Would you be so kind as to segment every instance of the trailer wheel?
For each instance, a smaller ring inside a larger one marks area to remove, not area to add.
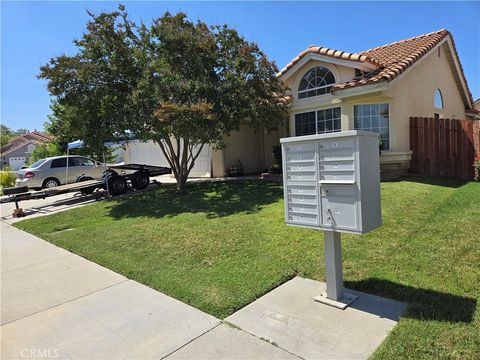
[[[89,187],[80,189],[80,191],[82,194],[83,195],[89,195],[93,193],[96,188],[96,186],[93,186]],[[90,180],[95,180],[91,177],[90,177],[82,175],[76,179],[76,183]]]
[[[111,194],[116,195],[124,193],[127,189],[127,183],[126,179],[120,176],[111,176],[108,180],[108,189]]]
[[[133,187],[138,190],[141,190],[147,187],[149,183],[149,177],[148,173],[139,171],[137,171],[132,175],[131,182]]]

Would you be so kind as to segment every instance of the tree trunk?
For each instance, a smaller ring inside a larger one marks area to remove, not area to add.
[[[173,174],[177,182],[177,189],[181,191],[184,189],[187,182],[188,176],[193,167],[195,162],[203,148],[204,144],[201,144],[198,150],[194,152],[193,145],[189,143],[188,139],[183,141],[183,146],[180,146],[180,139],[176,138],[176,142],[175,147],[170,138],[165,138],[155,141],[160,147],[170,166]]]

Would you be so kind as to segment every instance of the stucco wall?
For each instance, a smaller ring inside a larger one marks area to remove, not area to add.
[[[225,144],[221,154],[217,152],[212,159],[214,176],[220,176],[220,169],[225,170],[228,166],[235,165],[240,161],[243,167],[245,174],[260,172],[264,170],[270,166],[272,161],[271,153],[273,144],[279,144],[279,137],[278,132],[273,132],[268,134],[261,131],[257,131],[250,127],[246,126],[242,126],[239,131],[232,132],[229,136],[226,136],[224,140]]]
[[[391,98],[390,117],[391,147],[396,150],[409,150],[409,116],[416,116],[433,117],[435,112],[443,114],[445,118],[465,118],[465,106],[451,70],[447,55],[445,51],[447,44],[443,44],[440,48],[440,56],[438,56],[437,49],[421,60],[412,70],[402,76],[399,81],[383,93],[387,98]],[[441,91],[443,96],[444,110],[434,108],[434,94],[438,87]]]

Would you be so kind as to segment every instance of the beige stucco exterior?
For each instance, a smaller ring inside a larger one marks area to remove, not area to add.
[[[413,116],[434,117],[435,112],[444,118],[465,118],[465,104],[452,71],[453,64],[449,42],[445,41],[433,49],[418,62],[389,84],[385,83],[381,84],[376,88],[360,87],[356,90],[347,92],[338,91],[334,94],[322,95],[299,100],[297,91],[300,80],[308,70],[319,65],[328,68],[334,75],[337,82],[346,82],[354,78],[356,72],[353,68],[332,62],[312,60],[293,70],[294,74],[290,74],[284,81],[291,90],[292,102],[290,107],[289,126],[290,136],[295,136],[295,114],[311,111],[337,107],[341,107],[341,122],[342,130],[350,130],[354,128],[354,105],[361,104],[389,103],[390,150],[382,152],[381,162],[384,169],[400,169],[408,168],[411,155],[409,140],[409,118]],[[434,92],[439,88],[443,97],[444,108],[440,109],[434,107]]]
[[[224,138],[224,145],[222,149],[214,151],[212,155],[212,173],[214,177],[220,177],[225,175],[226,169],[230,166],[241,164],[243,168],[244,174],[249,174],[262,172],[270,167],[272,163],[272,149],[274,145],[278,145],[280,136],[278,131],[267,132],[244,125],[238,131],[234,131]]]

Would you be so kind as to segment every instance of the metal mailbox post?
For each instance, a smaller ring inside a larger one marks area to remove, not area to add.
[[[314,300],[344,309],[357,298],[353,295],[343,291],[343,283],[341,245],[341,232],[361,234],[366,233],[380,226],[381,220],[379,154],[378,134],[356,130],[306,136],[285,138],[281,139],[283,166],[283,177],[286,224],[324,230],[327,291]]]

